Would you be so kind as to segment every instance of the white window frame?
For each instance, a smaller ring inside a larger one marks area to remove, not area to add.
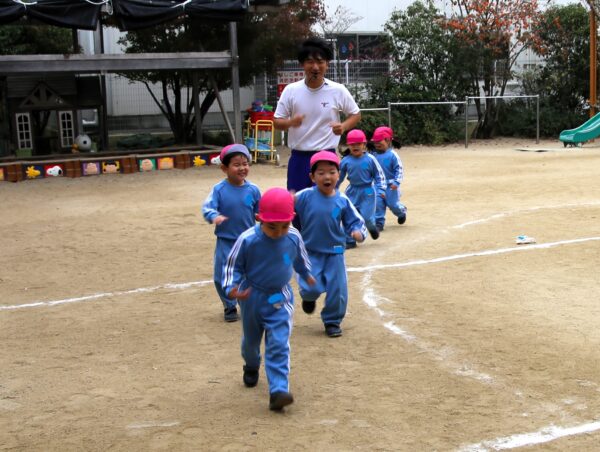
[[[32,149],[33,147],[31,118],[29,112],[23,113],[16,113],[15,116],[17,136],[17,143],[19,149]]]
[[[63,111],[58,111],[58,117],[59,129],[61,144],[61,148],[66,148],[71,147],[74,141],[74,132],[75,134],[74,125],[74,116],[73,111],[69,110]],[[63,123],[63,115],[68,115],[68,119],[66,117]]]

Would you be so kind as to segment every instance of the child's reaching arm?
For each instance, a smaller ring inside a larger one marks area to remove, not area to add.
[[[202,208],[202,212],[203,216],[208,223],[219,225],[228,218],[220,214],[219,209],[219,203],[218,192],[216,192],[214,186],[210,192],[208,196],[204,202]]]
[[[250,293],[250,288],[248,288],[241,290],[241,286],[245,278],[245,244],[244,235],[241,235],[235,243],[228,257],[224,268],[222,284],[224,291],[229,297],[242,300],[247,298]]]

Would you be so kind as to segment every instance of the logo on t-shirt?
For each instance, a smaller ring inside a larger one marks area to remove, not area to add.
[[[327,102],[321,102],[322,107],[325,108],[330,104]]]

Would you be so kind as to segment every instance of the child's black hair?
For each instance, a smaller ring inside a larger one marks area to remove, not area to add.
[[[301,45],[298,51],[298,61],[302,64],[306,60],[310,58],[318,57],[323,59],[329,62],[333,59],[333,52],[331,47],[328,42],[321,38],[316,37],[312,37],[304,41]]]
[[[248,160],[246,155],[244,153],[240,152],[231,152],[226,155],[221,163],[225,166],[228,167],[231,160],[234,156],[238,156],[238,155],[242,156]]]

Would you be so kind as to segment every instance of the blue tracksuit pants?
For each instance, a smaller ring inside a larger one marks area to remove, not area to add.
[[[279,308],[268,302],[269,295],[253,286],[248,299],[240,301],[241,315],[243,331],[241,345],[241,353],[247,367],[259,370],[261,359],[260,350],[263,334],[265,338],[265,369],[269,385],[269,392],[289,392],[290,350],[290,337],[292,328],[294,307],[291,287],[289,286],[285,289],[289,291],[291,301],[282,303]]]
[[[385,218],[386,208],[389,208],[396,217],[406,214],[406,207],[400,202],[401,192],[399,186],[397,190],[393,190],[387,186],[386,191],[386,197],[384,198],[378,196],[376,201],[377,205],[376,206],[375,221],[377,225],[383,227],[385,223]]]
[[[295,193],[309,187],[313,186],[312,180],[310,178],[310,158],[320,150],[310,151],[298,150],[292,149],[287,170],[287,189]],[[296,229],[301,230],[301,226],[298,218],[296,217],[291,221]],[[335,153],[335,149],[324,149],[326,150]]]
[[[217,237],[217,239],[214,256],[214,265],[213,278],[215,287],[220,298],[223,304],[224,308],[234,307],[238,306],[236,300],[227,297],[222,287],[221,282],[223,278],[223,270],[230,252],[236,241]]]
[[[339,326],[344,318],[346,313],[348,297],[347,286],[347,278],[344,254],[333,254],[317,253],[308,251],[312,267],[311,273],[316,280],[315,286],[310,286],[302,279],[298,277],[298,283],[300,287],[300,294],[303,300],[310,301],[316,301],[322,293],[326,293],[325,302],[321,314],[321,318],[324,324],[335,324]]]
[[[346,191],[346,194],[351,201],[365,220],[365,224],[368,230],[371,231],[376,229],[375,217],[376,205],[376,193],[372,185],[361,185],[357,186],[353,185],[349,185]],[[354,239],[350,237],[347,237],[347,243],[355,243]]]

